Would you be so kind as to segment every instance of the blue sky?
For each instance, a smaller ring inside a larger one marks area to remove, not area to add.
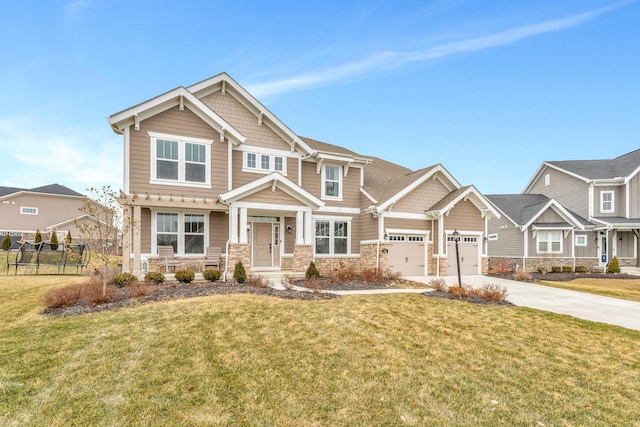
[[[92,186],[122,187],[122,139],[112,132],[105,117],[181,85],[185,87],[226,70],[296,133],[399,163],[414,170],[441,162],[463,185],[473,184],[485,194],[520,192],[543,160],[612,158],[640,147],[640,4],[636,1],[579,0],[497,1],[452,0],[440,1],[203,1],[125,1],[73,0],[5,2],[0,20],[0,147],[2,158],[0,186],[32,187],[58,182],[81,192]]]

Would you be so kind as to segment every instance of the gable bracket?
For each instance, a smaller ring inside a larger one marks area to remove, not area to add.
[[[134,129],[136,130],[140,130],[140,120],[138,114],[135,114],[134,117]]]
[[[319,174],[321,172],[324,160],[322,159],[320,159],[317,163],[317,173]]]
[[[220,133],[220,142],[224,142],[225,138],[225,128],[223,128],[225,127],[221,128]]]
[[[263,118],[264,114],[263,112],[260,112],[258,116],[258,126],[262,126],[263,122]]]
[[[222,81],[221,94],[224,95],[226,94],[226,81],[224,80]]]
[[[347,163],[344,167],[344,177],[347,177],[350,166],[351,163]]]
[[[179,98],[179,110],[182,111],[184,110],[184,100],[183,95],[180,95]]]
[[[271,186],[271,192],[275,192],[276,188],[277,180],[274,179]]]
[[[438,171],[436,171],[433,175],[432,180],[436,181],[435,180],[437,179],[438,175]]]
[[[564,230],[564,238],[566,239],[568,236],[571,230]]]

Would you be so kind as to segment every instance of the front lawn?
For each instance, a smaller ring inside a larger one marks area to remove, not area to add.
[[[146,304],[111,311],[68,317],[42,316],[41,295],[48,289],[82,278],[0,276],[0,425],[279,425],[431,425],[435,426],[518,425],[632,425],[640,416],[637,403],[640,398],[640,332],[519,307],[486,306],[406,294],[352,296],[322,301],[294,301],[259,295],[219,295]]]
[[[590,278],[580,278],[570,281],[540,281],[539,283],[545,285],[565,289],[589,293],[611,297],[640,302],[640,279]]]

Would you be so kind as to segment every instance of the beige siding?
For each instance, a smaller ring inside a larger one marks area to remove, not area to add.
[[[469,201],[461,201],[454,206],[449,215],[444,217],[444,229],[449,230],[480,231],[484,232],[485,226],[484,220],[481,216],[481,212]]]
[[[350,168],[346,177],[342,176],[342,188],[343,194],[342,201],[328,200],[324,200],[326,206],[357,208],[360,206],[360,168]],[[322,173],[317,173],[317,166],[315,162],[308,162],[306,161],[302,163],[302,187],[315,196],[321,199]]]
[[[376,240],[379,238],[378,231],[378,218],[374,218],[372,214],[366,213],[361,214],[360,227],[360,232],[362,240]]]
[[[617,235],[618,239],[616,240],[616,252],[618,257],[625,258],[630,258],[634,257],[634,251],[635,243],[634,236],[633,232],[618,232]],[[623,240],[618,240],[621,238]]]
[[[296,217],[285,217],[284,228],[282,232],[284,235],[284,242],[285,246],[284,249],[284,253],[292,254],[295,243],[296,231]],[[287,232],[287,227],[291,225],[291,233]]]
[[[151,211],[145,208],[141,208],[141,228],[140,226],[141,233],[141,253],[151,253]]]
[[[494,218],[490,219],[488,223],[488,235],[497,234],[498,240],[488,241],[488,255],[491,257],[522,257],[524,254],[524,233],[508,219],[504,216],[498,219]]]
[[[578,258],[597,258],[597,247],[598,243],[594,238],[598,234],[591,232],[575,232],[575,236],[580,235],[587,235],[587,246],[575,246],[575,256]]]
[[[588,218],[588,210],[589,192],[587,183],[579,179],[550,168],[546,168],[528,192],[530,194],[542,194],[555,199],[565,207],[573,211],[584,218]],[[545,175],[550,174],[550,185],[545,187]]]
[[[392,218],[384,218],[384,228],[387,229],[392,228],[401,229],[424,230],[431,230],[431,221],[425,220],[408,219]]]
[[[572,257],[572,233],[568,233],[567,237],[564,237],[564,230],[559,230],[562,234],[562,253],[554,254],[542,254],[538,253],[537,248],[538,241],[536,237],[533,236],[533,231],[531,228],[527,231],[529,234],[529,257],[541,257],[553,259],[553,258],[557,258]]]
[[[227,191],[227,179],[228,175],[227,164],[227,142],[220,142],[219,134],[194,114],[186,108],[181,112],[177,106],[171,109],[144,120],[140,124],[140,130],[136,131],[132,126],[130,130],[130,191],[140,193],[185,195],[201,197],[214,197],[219,194]],[[149,131],[181,136],[214,140],[211,149],[211,189],[192,187],[150,184],[151,141]]]
[[[248,196],[242,199],[243,202],[250,202],[265,203],[287,205],[302,205],[302,203],[283,191],[278,189],[276,189],[273,193],[270,188],[267,188],[262,190]]]
[[[243,171],[243,152],[239,151],[232,151],[232,158],[233,163],[232,168],[232,188],[236,188],[260,178],[265,175],[263,173],[247,172]],[[291,157],[284,157],[283,160],[286,164],[287,173],[285,176],[294,183],[298,184],[298,159]],[[260,160],[258,156],[258,162]]]
[[[539,224],[565,222],[565,220],[555,211],[551,208],[549,208],[539,216],[534,222]]]
[[[361,225],[361,220],[360,216],[353,216],[351,223],[351,254],[360,254],[360,241],[362,240]]]
[[[222,95],[220,91],[201,98],[203,102],[241,133],[246,139],[245,143],[248,145],[283,150],[290,150],[291,146],[283,140],[267,126],[258,124],[258,118],[248,110],[230,94]]]
[[[407,195],[401,199],[394,205],[393,210],[397,212],[419,213],[423,213],[430,208],[437,202],[451,192],[438,180],[429,179]]]
[[[226,251],[226,243],[229,238],[229,227],[228,223],[229,215],[222,212],[211,212],[209,218],[209,246],[221,248],[223,253]]]
[[[43,233],[47,227],[70,220],[82,214],[78,209],[84,204],[84,199],[77,197],[65,197],[46,195],[25,194],[6,199],[6,203],[0,203],[0,231],[15,231],[34,232],[39,229]],[[21,207],[30,207],[37,208],[39,214],[33,215],[21,214]],[[61,228],[68,230],[70,226],[66,225]]]

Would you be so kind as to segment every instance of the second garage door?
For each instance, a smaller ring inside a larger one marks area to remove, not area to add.
[[[479,274],[478,268],[479,250],[478,237],[474,236],[460,236],[459,246],[460,268],[461,275],[474,275]],[[449,276],[453,276],[457,275],[457,270],[455,246],[455,242],[453,241],[451,235],[448,238],[448,269],[447,273]]]
[[[425,247],[424,236],[404,235],[390,235],[388,244],[389,270],[393,272],[398,272],[404,276],[426,275],[425,266]]]

